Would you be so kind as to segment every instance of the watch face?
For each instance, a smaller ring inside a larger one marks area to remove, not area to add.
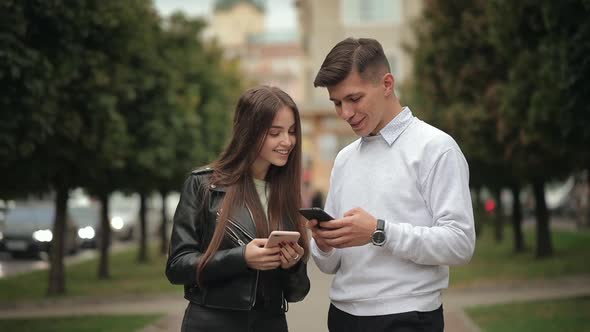
[[[375,233],[374,231],[372,238],[372,242],[375,244],[383,244],[385,241],[385,233],[381,231],[376,231]]]

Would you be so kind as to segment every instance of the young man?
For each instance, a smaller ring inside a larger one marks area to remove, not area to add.
[[[394,92],[394,79],[380,43],[376,40],[348,38],[338,43],[327,55],[314,81],[314,86],[326,87],[339,117],[348,123],[360,138],[340,151],[335,161],[325,208],[336,220],[321,223],[321,229],[315,219],[307,223],[313,234],[311,251],[316,264],[324,273],[335,274],[330,291],[331,305],[329,310],[328,325],[330,331],[444,331],[441,290],[448,286],[449,272],[448,266],[467,263],[473,254],[475,242],[474,223],[468,180],[469,174],[467,163],[458,145],[450,136],[413,116],[409,108],[401,106]]]

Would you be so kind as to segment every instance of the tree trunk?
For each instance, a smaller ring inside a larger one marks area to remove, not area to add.
[[[589,226],[590,228],[590,165],[589,165],[586,171],[586,178],[587,184],[586,193],[587,197],[586,202],[586,211],[587,215],[586,226]]]
[[[525,246],[523,234],[522,229],[522,220],[523,218],[522,213],[522,209],[520,199],[520,185],[516,184],[511,185],[511,189],[513,197],[512,214],[512,222],[514,238],[514,252],[519,253],[525,251]]]
[[[494,238],[496,243],[501,243],[503,240],[504,231],[503,233],[504,224],[503,205],[501,198],[501,189],[495,189],[494,192],[494,197],[496,201],[496,208],[494,220]]]
[[[161,229],[160,233],[161,237],[161,243],[160,252],[162,255],[166,255],[168,251],[168,240],[167,229],[168,225],[167,214],[167,209],[166,202],[167,192],[162,190],[161,193],[160,191],[162,201],[161,218],[162,216],[161,225]]]
[[[148,262],[147,241],[147,219],[146,221],[147,209],[146,194],[142,192],[140,194],[140,212],[139,210],[140,216],[140,232],[138,257],[138,261],[141,263]]]
[[[99,250],[99,256],[98,279],[110,279],[109,260],[109,254],[111,239],[111,230],[109,212],[109,194],[105,192],[100,194],[99,197],[101,204],[100,221],[101,219],[100,227]]]
[[[475,221],[474,223],[476,235],[476,239],[480,237],[483,230],[483,220],[486,218],[483,218],[483,213],[484,209],[482,208],[481,197],[480,192],[481,188],[477,187],[473,189],[474,196],[473,203]]]
[[[58,295],[66,293],[65,280],[65,268],[64,263],[65,243],[66,223],[67,213],[68,189],[65,187],[58,187],[56,191],[55,212],[55,218],[52,232],[53,236],[50,247],[50,259],[49,276],[48,295]]]
[[[544,181],[538,178],[533,180],[533,191],[535,199],[535,214],[537,222],[537,233],[536,231],[537,239],[536,257],[540,258],[552,256],[553,252],[549,226],[549,215],[545,200]]]

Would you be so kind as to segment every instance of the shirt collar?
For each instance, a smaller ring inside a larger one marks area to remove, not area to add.
[[[391,146],[394,142],[404,131],[407,128],[414,118],[414,117],[409,107],[403,107],[400,113],[393,118],[385,127],[380,130],[379,135]],[[371,138],[371,136],[366,136],[361,138],[364,141]]]

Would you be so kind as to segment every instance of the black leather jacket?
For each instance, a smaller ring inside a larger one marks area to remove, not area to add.
[[[193,171],[186,181],[174,217],[174,221],[166,270],[166,276],[172,284],[183,284],[185,289],[184,295],[187,300],[209,307],[239,310],[251,310],[257,301],[264,300],[265,306],[284,309],[283,301],[294,302],[300,301],[309,293],[310,285],[305,262],[301,261],[289,270],[279,268],[269,271],[259,271],[248,268],[244,256],[246,244],[255,237],[256,232],[251,212],[247,206],[243,206],[232,213],[226,231],[226,236],[219,249],[211,259],[203,272],[204,288],[199,288],[196,283],[197,277],[197,266],[201,256],[207,248],[215,227],[219,207],[225,194],[225,187],[209,185],[209,178],[213,170],[209,168]],[[263,299],[257,299],[261,293],[260,285],[264,290]]]

